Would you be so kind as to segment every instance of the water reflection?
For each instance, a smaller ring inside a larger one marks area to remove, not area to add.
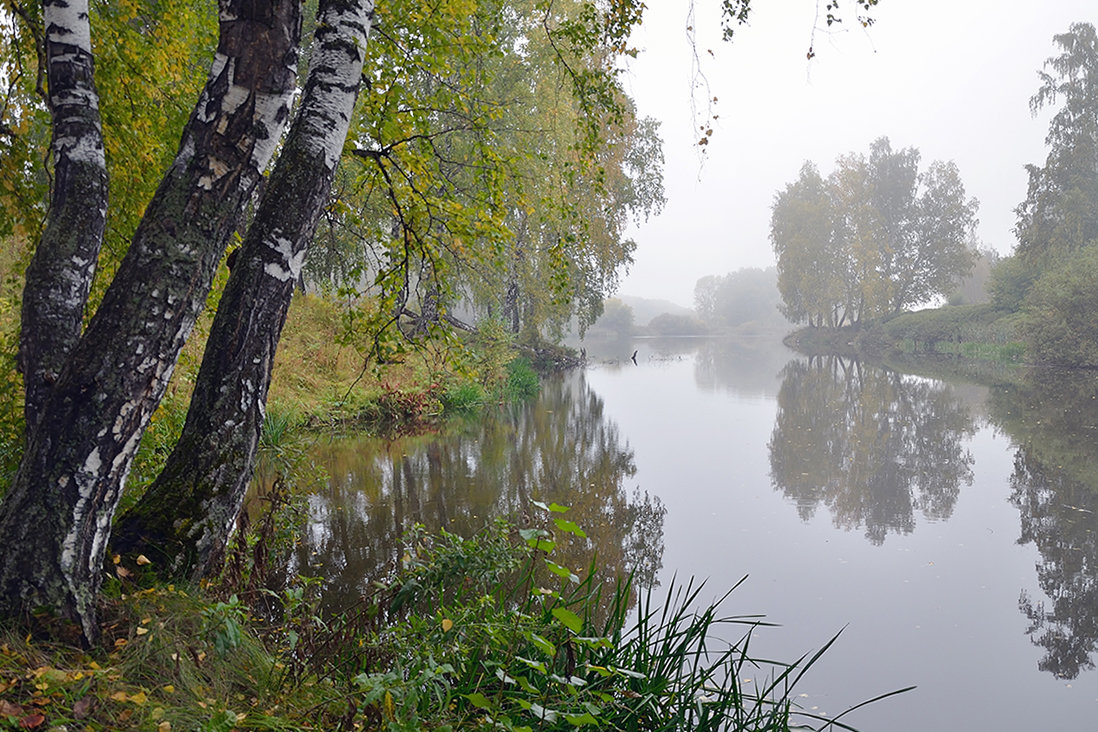
[[[763,396],[772,397],[776,395],[778,381],[776,377],[787,363],[793,352],[785,347],[779,346],[770,338],[713,339],[705,341],[699,346],[695,359],[695,380],[699,388],[706,391],[722,390],[746,396]]]
[[[640,583],[653,583],[662,564],[664,507],[658,500],[631,489],[627,482],[636,472],[633,452],[620,436],[617,427],[603,416],[603,402],[587,385],[582,372],[544,382],[538,400],[505,409],[473,422],[452,426],[446,434],[384,440],[365,438],[344,440],[319,449],[314,460],[325,466],[330,477],[325,488],[309,497],[307,525],[289,571],[324,578],[330,608],[352,600],[388,569],[400,552],[402,535],[414,522],[469,536],[496,516],[538,522],[539,516],[531,516],[531,499],[571,506],[568,517],[585,528],[587,540],[563,536],[556,561],[583,570],[593,553],[597,555],[599,579],[610,580],[634,570]]]
[[[1093,655],[1098,648],[1098,462],[1093,445],[1098,423],[1098,379],[1094,373],[1044,373],[1021,384],[994,390],[990,405],[991,418],[1013,437],[1017,446],[1011,480],[1011,502],[1020,510],[1020,544],[1033,542],[1042,557],[1036,567],[1039,586],[1047,599],[1036,599],[1023,592],[1018,604],[1030,622],[1029,634],[1034,644],[1044,648],[1045,656],[1037,663],[1040,669],[1069,680],[1094,667]]]
[[[769,445],[771,476],[774,487],[796,502],[799,515],[807,521],[822,504],[831,511],[835,525],[847,529],[861,527],[872,544],[882,544],[890,532],[906,534],[914,530],[916,511],[933,520],[949,518],[962,486],[971,484],[973,459],[965,446],[975,429],[969,410],[953,396],[949,385],[833,356],[791,361],[785,369],[778,397],[778,412]]]

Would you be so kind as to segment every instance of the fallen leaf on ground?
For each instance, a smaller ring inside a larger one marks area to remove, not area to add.
[[[0,716],[21,716],[24,714],[24,710],[20,705],[9,702],[5,700],[0,700]]]
[[[22,729],[34,729],[43,724],[45,720],[45,716],[39,713],[29,715],[23,718],[19,721],[19,727]]]
[[[82,719],[88,715],[94,705],[94,697],[84,697],[76,702],[73,707],[73,717],[77,719]]]

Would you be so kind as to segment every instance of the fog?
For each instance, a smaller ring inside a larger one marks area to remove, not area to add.
[[[771,203],[776,192],[795,178],[804,160],[812,160],[826,177],[836,157],[849,152],[867,153],[872,140],[887,135],[894,149],[912,146],[922,151],[922,168],[935,159],[957,162],[968,194],[980,200],[978,236],[981,244],[1007,255],[1013,248],[1014,209],[1026,195],[1026,163],[1043,164],[1049,110],[1032,117],[1028,101],[1039,86],[1038,73],[1047,57],[1054,55],[1053,35],[1066,32],[1072,22],[1098,23],[1098,8],[1092,0],[1049,0],[1041,4],[984,0],[884,0],[873,10],[874,24],[864,29],[852,19],[828,30],[823,21],[824,3],[813,0],[756,0],[749,24],[738,28],[731,44],[721,41],[717,0],[697,0],[693,20],[686,2],[652,2],[632,43],[642,51],[628,66],[625,86],[637,103],[639,114],[659,119],[664,140],[666,205],[661,215],[633,228],[629,234],[637,243],[635,262],[619,288],[620,294],[667,299],[689,307],[697,278],[775,263],[768,236]],[[705,101],[715,96],[713,135],[701,156],[699,125],[705,122]],[[693,76],[694,53],[685,28],[697,28],[696,48],[704,83]],[[852,16],[854,0],[846,0],[840,8]],[[816,57],[805,58],[811,45]]]

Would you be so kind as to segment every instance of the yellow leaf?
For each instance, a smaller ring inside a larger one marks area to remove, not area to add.
[[[137,557],[136,562],[139,565],[146,565],[151,564],[151,560],[150,560],[144,555],[142,554]]]
[[[135,633],[136,631],[136,635],[140,636],[145,634],[149,632],[147,628],[141,627],[137,627]]]
[[[119,691],[110,695],[109,699],[121,702],[125,702],[129,700],[129,697],[127,693],[123,691]]]
[[[453,626],[453,621],[449,619],[443,619],[441,625],[444,632],[450,631]]]
[[[171,732],[172,729],[170,721],[165,720],[160,722],[157,727],[157,732]]]
[[[162,687],[165,692],[170,693],[168,694],[174,693],[175,690],[173,685],[169,684]]]

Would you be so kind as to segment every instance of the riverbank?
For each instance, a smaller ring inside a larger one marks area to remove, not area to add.
[[[567,360],[569,353],[545,347],[528,350],[532,358],[526,358],[501,328],[486,327],[462,343],[434,339],[380,364],[369,356],[373,344],[369,335],[354,327],[355,314],[324,298],[299,294],[293,301],[278,347],[268,398],[260,449],[278,451],[279,445],[301,434],[355,432],[402,434],[431,431],[447,416],[470,412],[485,405],[527,398],[537,392],[538,381],[533,358],[550,363]],[[209,322],[202,321],[182,354],[168,390],[143,437],[130,474],[127,502],[155,477],[182,430],[191,393],[198,372]]]
[[[391,578],[340,615],[320,617],[316,602],[317,580],[301,578],[279,591],[266,590],[231,571],[201,590],[147,582],[139,573],[116,571],[104,587],[99,644],[90,650],[58,643],[40,643],[18,631],[0,631],[0,725],[14,729],[157,730],[469,730],[568,730],[584,726],[602,729],[709,729],[782,730],[830,721],[794,704],[796,684],[829,647],[789,665],[752,659],[746,652],[755,626],[717,614],[720,601],[698,607],[702,584],[669,589],[662,604],[643,591],[634,617],[628,581],[606,588],[592,584],[593,569],[574,570],[552,562],[555,534],[584,534],[580,527],[559,517],[567,508],[535,504],[535,522],[522,529],[499,521],[475,537],[413,533]]]
[[[837,355],[883,361],[948,355],[966,360],[992,362],[1008,365],[1020,365],[1025,363],[1026,350],[1019,334],[1020,314],[985,305],[949,306],[906,313],[859,327],[826,328],[814,327],[803,328],[786,336],[784,344],[806,355]]]

